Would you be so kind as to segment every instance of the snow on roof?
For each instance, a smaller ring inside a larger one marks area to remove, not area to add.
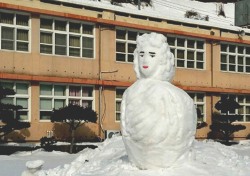
[[[127,3],[122,3],[119,5],[112,5],[109,0],[54,0],[57,1],[76,4],[86,6],[109,10],[141,16],[156,18],[167,20],[175,21],[183,23],[187,23],[196,25],[200,25],[209,27],[213,27],[227,30],[238,31],[242,29],[242,27],[234,26],[235,14],[235,4],[233,3],[221,4],[223,3],[205,3],[197,1],[191,0],[152,0],[152,6],[142,4],[140,11],[137,6]],[[199,15],[203,17],[208,16],[209,20],[207,21],[188,18],[185,17],[185,12],[191,10],[199,13]],[[224,10],[226,16],[219,16],[218,12],[221,5]],[[250,30],[244,29],[245,31],[250,33]]]

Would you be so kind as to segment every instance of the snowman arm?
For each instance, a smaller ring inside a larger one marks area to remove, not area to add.
[[[125,123],[125,119],[126,105],[126,90],[125,93],[123,95],[121,105],[121,131],[122,135],[127,135],[126,130]]]

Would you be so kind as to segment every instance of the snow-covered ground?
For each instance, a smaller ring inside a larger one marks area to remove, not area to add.
[[[195,141],[193,149],[195,156],[192,160],[187,161],[181,166],[157,170],[140,170],[129,162],[122,139],[119,135],[113,138],[106,140],[102,143],[100,143],[98,148],[94,149],[86,149],[76,154],[71,154],[59,152],[46,152],[41,150],[37,150],[32,152],[22,152],[10,155],[11,156],[0,156],[0,165],[1,175],[6,176],[20,176],[25,169],[26,162],[29,161],[44,160],[43,170],[42,170],[35,175],[46,176],[44,175],[53,176],[156,176],[212,176],[210,175],[219,176],[249,176],[250,170],[250,141],[241,141],[240,144],[232,146],[225,146],[219,143],[211,141]]]

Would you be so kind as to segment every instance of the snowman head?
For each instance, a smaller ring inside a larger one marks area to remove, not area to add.
[[[166,37],[164,35],[155,33],[153,32],[154,33],[147,34],[147,33],[137,37],[137,46],[134,52],[134,69],[136,73],[137,77],[137,79],[145,78],[149,78],[154,79],[165,81],[171,81],[173,77],[175,72],[174,63],[174,57],[170,50],[169,46],[168,46]]]

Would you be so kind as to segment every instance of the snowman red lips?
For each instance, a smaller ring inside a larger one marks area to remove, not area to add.
[[[149,67],[147,66],[143,66],[144,69],[147,69]]]

